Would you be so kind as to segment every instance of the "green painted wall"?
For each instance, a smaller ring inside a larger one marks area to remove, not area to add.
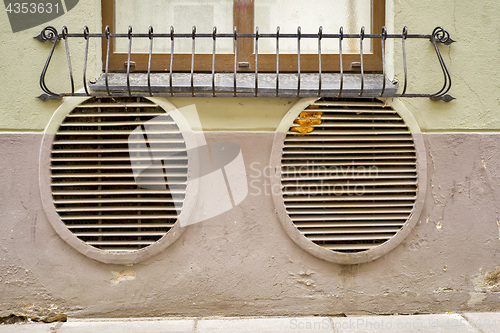
[[[414,115],[423,131],[498,131],[500,127],[499,84],[497,59],[500,55],[498,40],[500,5],[497,0],[485,0],[478,2],[463,0],[424,1],[416,0],[387,0],[387,25],[390,32],[400,32],[403,26],[408,26],[409,32],[430,34],[435,26],[443,26],[457,43],[440,47],[453,79],[453,86],[450,92],[457,99],[449,103],[431,101],[427,99],[404,99],[403,102]],[[39,76],[51,47],[50,43],[41,43],[31,38],[39,33],[43,25],[17,33],[12,33],[6,13],[2,12],[0,16],[0,49],[2,56],[0,67],[0,131],[40,131],[44,129],[55,109],[60,105],[60,101],[43,102],[34,98],[42,93],[39,87]],[[204,99],[175,98],[170,101],[180,107],[196,101],[204,128],[218,130],[274,130],[283,115],[295,99],[273,99],[229,98]],[[442,77],[432,44],[424,40],[418,41],[412,40],[407,42],[407,57],[409,72],[409,93],[432,92],[439,90],[442,84]],[[91,31],[100,31],[100,0],[81,0],[75,8],[66,14],[48,23],[60,31],[63,25],[67,26],[70,32],[81,31],[84,25],[88,25]],[[48,74],[48,85],[55,91],[68,91],[69,84],[64,44],[59,43]],[[83,42],[70,40],[77,88],[82,88],[81,78],[83,58]],[[395,76],[402,82],[402,59],[401,44],[397,41],[388,46],[388,57],[393,59]],[[91,45],[88,74],[89,79],[96,77],[100,70],[100,42],[94,41]]]
[[[67,13],[45,24],[16,33],[12,33],[6,11],[0,11],[0,54],[2,54],[2,60],[0,64],[0,129],[18,131],[39,131],[44,129],[56,108],[60,105],[60,101],[43,102],[35,98],[43,92],[39,85],[40,74],[53,44],[49,42],[41,43],[33,38],[47,25],[53,25],[60,33],[63,26],[67,26],[69,32],[81,32],[86,24],[92,32],[101,31],[100,0],[80,0],[78,5]],[[54,92],[61,92],[70,90],[70,83],[64,43],[59,43],[49,68],[47,84]],[[72,62],[74,67],[75,83],[78,88],[82,87],[83,42],[78,43],[74,40],[70,40],[70,51],[72,48]],[[101,51],[97,41],[91,44],[92,49],[89,53],[88,78],[92,79],[99,74]]]
[[[435,102],[425,99],[404,99],[404,102],[416,117],[423,131],[487,131],[500,129],[500,77],[500,67],[497,62],[500,57],[499,39],[500,23],[500,2],[496,0],[471,1],[465,0],[443,0],[439,1],[423,0],[394,0],[394,26],[398,32],[406,25],[411,33],[431,33],[434,27],[442,25],[456,42],[449,46],[441,46],[442,54],[451,74],[453,84],[450,94],[458,99],[448,103]],[[408,54],[409,80],[412,85],[424,90],[428,89],[438,91],[442,85],[443,80],[431,42],[420,42],[419,46],[411,47]],[[402,51],[396,44],[395,49],[396,67],[402,62]],[[403,78],[402,71],[396,71],[397,78]],[[435,74],[428,77],[429,69]]]

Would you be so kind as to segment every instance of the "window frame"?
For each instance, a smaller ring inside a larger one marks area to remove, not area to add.
[[[237,34],[250,34],[255,33],[254,22],[254,0],[233,0],[234,25],[237,29]],[[255,56],[253,47],[254,39],[248,38],[239,38],[237,60],[238,64],[243,63],[247,66],[238,66],[237,72],[255,72]],[[363,53],[363,71],[368,72],[382,72],[382,48],[377,39],[373,39],[372,52]],[[111,38],[110,44],[109,67],[109,72],[125,72],[127,69],[128,53],[114,52],[114,38]],[[385,22],[385,0],[372,0],[372,33],[377,34],[381,32]],[[114,17],[115,0],[101,1],[102,19],[102,32],[108,25],[111,33],[115,33],[115,22]],[[174,53],[172,72],[190,72],[192,57],[191,53]],[[215,72],[234,72],[234,54],[215,54]],[[279,54],[279,72],[298,72],[298,54]],[[163,54],[153,53],[151,63],[151,72],[164,72],[170,70],[170,53]],[[319,61],[318,54],[300,54],[300,72],[318,72]],[[340,72],[340,54],[322,54],[321,72]],[[276,54],[264,54],[258,53],[258,72],[276,72]],[[194,72],[212,72],[212,54],[194,54]],[[130,71],[141,72],[146,72],[148,68],[149,53],[131,53],[131,61],[136,64],[130,67]],[[342,54],[343,72],[355,72],[360,71],[360,54]],[[102,47],[103,70],[105,70],[106,62],[107,40],[103,38]]]

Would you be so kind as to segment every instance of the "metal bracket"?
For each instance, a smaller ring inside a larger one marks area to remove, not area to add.
[[[52,95],[46,94],[42,94],[36,97],[42,101],[55,100],[62,99],[62,96],[58,95]]]

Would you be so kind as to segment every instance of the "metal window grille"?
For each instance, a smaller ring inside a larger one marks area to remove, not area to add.
[[[56,99],[66,96],[113,96],[117,97],[174,96],[183,93],[192,96],[288,96],[307,97],[311,96],[324,97],[426,97],[435,100],[450,101],[454,99],[448,92],[451,87],[452,80],[437,44],[449,45],[454,42],[447,31],[437,26],[430,35],[422,34],[409,34],[406,26],[400,34],[389,34],[384,26],[380,34],[366,34],[363,27],[359,34],[344,34],[341,26],[339,33],[323,33],[321,26],[317,34],[304,34],[299,26],[296,33],[280,33],[279,26],[276,33],[260,33],[257,27],[253,34],[239,34],[235,28],[233,33],[218,33],[215,26],[212,33],[197,33],[194,26],[191,33],[175,33],[173,26],[168,33],[154,33],[152,26],[147,33],[134,33],[130,26],[127,33],[112,33],[107,26],[104,33],[90,33],[88,27],[84,26],[83,33],[69,33],[65,26],[60,35],[54,27],[48,26],[35,38],[43,42],[53,41],[52,47],[40,77],[40,85],[44,93],[38,97],[43,100]],[[406,59],[406,42],[417,39],[427,39],[433,44],[443,75],[443,84],[441,89],[434,93],[409,93],[408,71]],[[59,40],[64,42],[71,87],[70,92],[57,93],[48,88],[46,81],[46,73]],[[404,77],[400,94],[395,87],[389,87],[386,81],[386,61],[385,57],[386,43],[388,39],[400,39],[402,47]],[[101,89],[90,89],[86,77],[90,39],[106,39],[105,71],[101,77]],[[170,67],[161,86],[153,86],[151,65],[154,41],[159,39],[171,40]],[[124,84],[120,86],[112,86],[110,81],[117,78],[117,74],[109,72],[110,47],[112,38],[128,38],[128,61],[126,65],[126,73],[122,74]],[[150,39],[147,73],[143,74],[143,85],[134,82],[136,73],[131,73],[131,57],[133,39]],[[213,39],[212,68],[211,73],[204,74],[201,84],[194,82],[201,78],[195,72],[196,41],[200,39]],[[73,38],[85,38],[85,46],[83,68],[83,82],[84,92],[75,92],[75,81],[70,53],[69,42]],[[215,72],[216,47],[218,39],[233,39],[234,47],[234,73],[219,73]],[[287,76],[279,71],[280,54],[279,45],[280,39],[297,39],[297,72]],[[259,39],[276,39],[276,73],[262,73],[258,71],[259,54],[258,50]],[[373,76],[365,71],[363,47],[369,38],[374,43],[380,43],[382,52],[382,75]],[[253,39],[255,47],[255,73],[238,73],[238,62],[237,58],[238,42],[242,39]],[[322,73],[322,41],[326,39],[338,39],[340,73]],[[314,74],[301,72],[301,43],[302,39],[316,39],[318,43],[318,71]],[[189,73],[174,73],[173,67],[175,44],[180,39],[192,39],[191,65]],[[356,39],[359,43],[360,71],[354,74],[344,73],[342,47],[346,39]],[[378,89],[370,90],[368,84],[378,79]],[[285,85],[291,78],[295,81],[293,89],[286,89]],[[347,84],[355,85],[355,89],[348,89]],[[311,81],[314,88],[308,90],[306,82],[311,86]],[[223,80],[225,84],[219,85]]]

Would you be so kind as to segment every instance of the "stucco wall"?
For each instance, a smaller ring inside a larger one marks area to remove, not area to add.
[[[496,0],[484,0],[479,3],[465,0],[435,2],[431,1],[405,1],[387,0],[387,25],[390,32],[400,32],[405,24],[411,33],[430,34],[436,25],[444,27],[458,43],[440,47],[452,76],[453,86],[450,92],[457,99],[450,103],[435,102],[425,99],[403,99],[405,103],[417,119],[423,131],[496,131],[500,126],[499,102],[497,92],[499,85],[494,60],[500,56],[499,42],[495,35],[499,28],[498,14],[500,5]],[[43,44],[31,38],[39,34],[44,25],[13,34],[10,28],[6,13],[2,11],[0,23],[0,49],[2,54],[8,55],[0,66],[0,83],[2,91],[2,102],[0,106],[0,130],[43,130],[60,101],[42,102],[33,98],[41,93],[38,84],[39,77],[50,48],[49,42]],[[440,89],[442,84],[442,75],[431,43],[423,40],[417,41],[407,41],[410,92],[434,92]],[[81,0],[77,6],[66,14],[48,23],[60,31],[65,24],[70,32],[81,31],[86,24],[92,32],[101,31],[100,0]],[[55,91],[68,91],[70,86],[63,42],[59,44],[49,71],[48,84]],[[209,102],[198,100],[208,112],[227,115],[228,121],[226,127],[223,121],[219,127],[234,128],[235,113],[227,105],[244,105],[253,101],[244,98],[227,100],[215,99]],[[80,81],[83,61],[83,43],[72,42],[70,46],[74,53],[76,87],[83,88]],[[99,75],[101,53],[99,43],[94,43],[90,53],[88,79]],[[266,130],[279,123],[282,114],[273,111],[275,106],[268,105],[266,126],[253,123],[254,130]],[[402,53],[399,41],[393,44],[393,53],[395,76],[402,82]],[[257,105],[258,110],[266,109],[266,105]]]
[[[398,30],[407,25],[410,33],[431,33],[434,27],[442,25],[456,42],[448,47],[442,46],[441,51],[452,76],[453,85],[450,93],[458,99],[450,103],[435,103],[426,99],[407,99],[403,101],[416,117],[423,131],[464,131],[479,130],[496,131],[500,128],[498,67],[493,62],[500,56],[499,39],[492,36],[500,29],[500,21],[497,16],[500,11],[500,2],[487,0],[479,2],[462,0],[428,1],[402,1],[394,0],[394,27]],[[409,82],[420,89],[438,91],[442,85],[442,77],[431,43],[408,43],[408,56]],[[395,54],[396,68],[401,68],[402,54],[400,47],[395,46]],[[404,74],[400,71],[395,74],[401,80]],[[433,70],[434,74],[430,73],[429,69]]]
[[[471,1],[406,1],[388,0],[388,32],[399,31],[405,24],[411,33],[431,33],[435,26],[443,26],[458,43],[440,47],[453,79],[452,95],[458,99],[448,103],[431,101],[427,99],[401,99],[422,128],[428,154],[428,191],[420,221],[406,240],[392,252],[371,263],[349,266],[336,265],[313,257],[293,243],[281,228],[270,195],[250,195],[241,205],[217,218],[189,227],[177,241],[165,251],[133,267],[101,264],[78,253],[60,239],[48,222],[41,206],[38,184],[38,157],[42,133],[61,101],[42,102],[34,97],[42,93],[37,82],[51,45],[33,40],[43,26],[12,34],[5,12],[0,14],[0,50],[3,57],[0,66],[0,180],[3,188],[0,194],[0,292],[0,316],[16,313],[43,313],[57,310],[72,316],[251,315],[370,313],[412,313],[469,310],[500,310],[500,291],[497,267],[500,263],[499,205],[500,199],[500,135],[500,120],[498,67],[495,62],[499,55],[498,38],[500,5],[497,0]],[[297,99],[209,98],[171,98],[171,102],[178,107],[196,103],[204,129],[210,131],[209,138],[234,142],[241,146],[250,176],[250,163],[257,162],[264,167],[268,162],[275,128]],[[432,45],[426,41],[408,41],[409,92],[434,92],[441,87],[442,77]],[[65,24],[71,33],[89,25],[90,31],[100,31],[100,0],[81,1],[73,10],[49,23],[59,29]],[[64,47],[60,42],[50,70],[48,83],[55,91],[68,90],[69,84]],[[89,80],[100,73],[100,44],[96,43],[89,59]],[[393,44],[394,73],[402,81],[400,43]],[[263,178],[257,183],[263,191],[270,183]],[[81,64],[83,54],[75,51],[74,62]],[[83,45],[75,42],[70,47],[82,50]],[[80,78],[81,68],[75,67],[75,77]]]
[[[100,0],[79,1],[77,6],[63,15],[45,24],[16,33],[12,32],[6,12],[2,11],[0,15],[0,52],[2,56],[3,62],[0,66],[0,88],[2,92],[0,107],[0,129],[10,131],[43,131],[54,111],[62,102],[56,101],[43,102],[35,98],[42,93],[39,83],[40,74],[53,44],[49,42],[41,43],[32,37],[36,37],[45,26],[52,25],[60,32],[63,26],[67,26],[69,32],[81,32],[86,24],[91,32],[101,32]],[[65,50],[63,43],[59,43],[49,68],[47,85],[57,93],[71,88]],[[70,49],[74,50],[72,57],[76,88],[82,88],[83,54],[84,46],[82,42],[70,41]],[[99,75],[101,66],[100,62],[101,56],[100,43],[90,43],[87,78],[91,80]]]
[[[0,316],[15,313],[45,313],[52,304],[68,316],[150,316],[173,315],[203,316],[212,315],[255,315],[389,313],[421,313],[471,310],[484,311],[499,309],[500,284],[497,265],[500,259],[498,213],[500,170],[500,139],[498,135],[462,134],[423,134],[430,158],[428,167],[429,183],[424,209],[416,226],[402,244],[386,255],[372,262],[356,265],[337,265],[318,259],[299,248],[284,232],[276,215],[272,199],[269,179],[264,176],[271,151],[273,134],[213,132],[206,137],[211,141],[229,141],[239,145],[245,158],[248,178],[252,183],[248,197],[237,207],[217,217],[188,227],[176,242],[156,256],[134,265],[101,264],[78,253],[58,236],[48,222],[40,203],[36,165],[41,136],[37,134],[17,134],[0,136],[1,152],[10,159],[0,159],[1,170],[11,170],[8,174],[2,173],[1,180],[4,187],[0,197],[2,230],[0,241]]]

